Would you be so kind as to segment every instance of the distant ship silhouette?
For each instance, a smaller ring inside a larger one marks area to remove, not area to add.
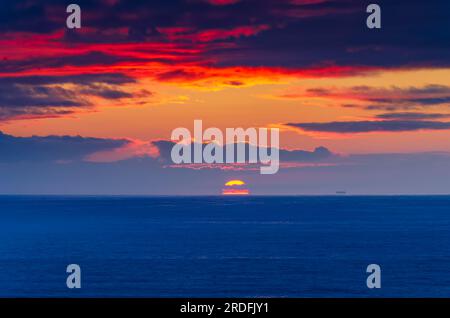
[[[339,191],[336,191],[336,194],[344,195],[348,193],[345,191],[341,191],[343,190]]]

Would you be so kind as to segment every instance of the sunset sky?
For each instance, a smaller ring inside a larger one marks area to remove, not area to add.
[[[220,194],[227,180],[243,179],[252,194],[330,194],[344,190],[351,194],[414,193],[450,193],[450,1],[376,1],[382,8],[382,29],[367,29],[366,24],[368,1],[346,0],[176,0],[131,1],[119,0],[75,1],[81,8],[82,29],[68,29],[66,7],[71,2],[34,0],[14,1],[0,0],[0,175],[0,194]],[[179,126],[193,129],[194,119],[202,119],[204,127],[280,127],[281,169],[276,175],[259,175],[259,169],[248,165],[175,167],[170,163],[171,131]]]

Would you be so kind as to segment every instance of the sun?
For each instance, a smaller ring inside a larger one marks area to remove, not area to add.
[[[245,182],[241,180],[231,180],[227,182],[226,181],[225,186],[240,186],[245,185]]]
[[[248,195],[250,194],[249,190],[245,187],[247,185],[244,181],[236,179],[234,179],[225,183],[225,187],[222,191],[222,195]]]

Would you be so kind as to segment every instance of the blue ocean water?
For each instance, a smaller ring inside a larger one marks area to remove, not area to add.
[[[129,297],[402,297],[450,297],[450,196],[323,196],[257,197],[105,197],[1,196],[0,201],[0,297],[78,297],[82,296]],[[75,290],[66,288],[66,266],[72,263],[80,264],[82,273],[82,288]],[[371,290],[366,287],[366,266],[372,263],[381,265],[382,289]]]

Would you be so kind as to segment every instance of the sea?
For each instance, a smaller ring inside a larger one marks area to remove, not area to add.
[[[320,297],[450,297],[450,196],[337,196],[208,196],[186,197],[80,196],[0,196],[0,297],[290,297],[301,298]],[[77,264],[80,269],[80,288],[67,288],[68,264]],[[380,288],[368,288],[367,281],[369,264],[379,265]]]

